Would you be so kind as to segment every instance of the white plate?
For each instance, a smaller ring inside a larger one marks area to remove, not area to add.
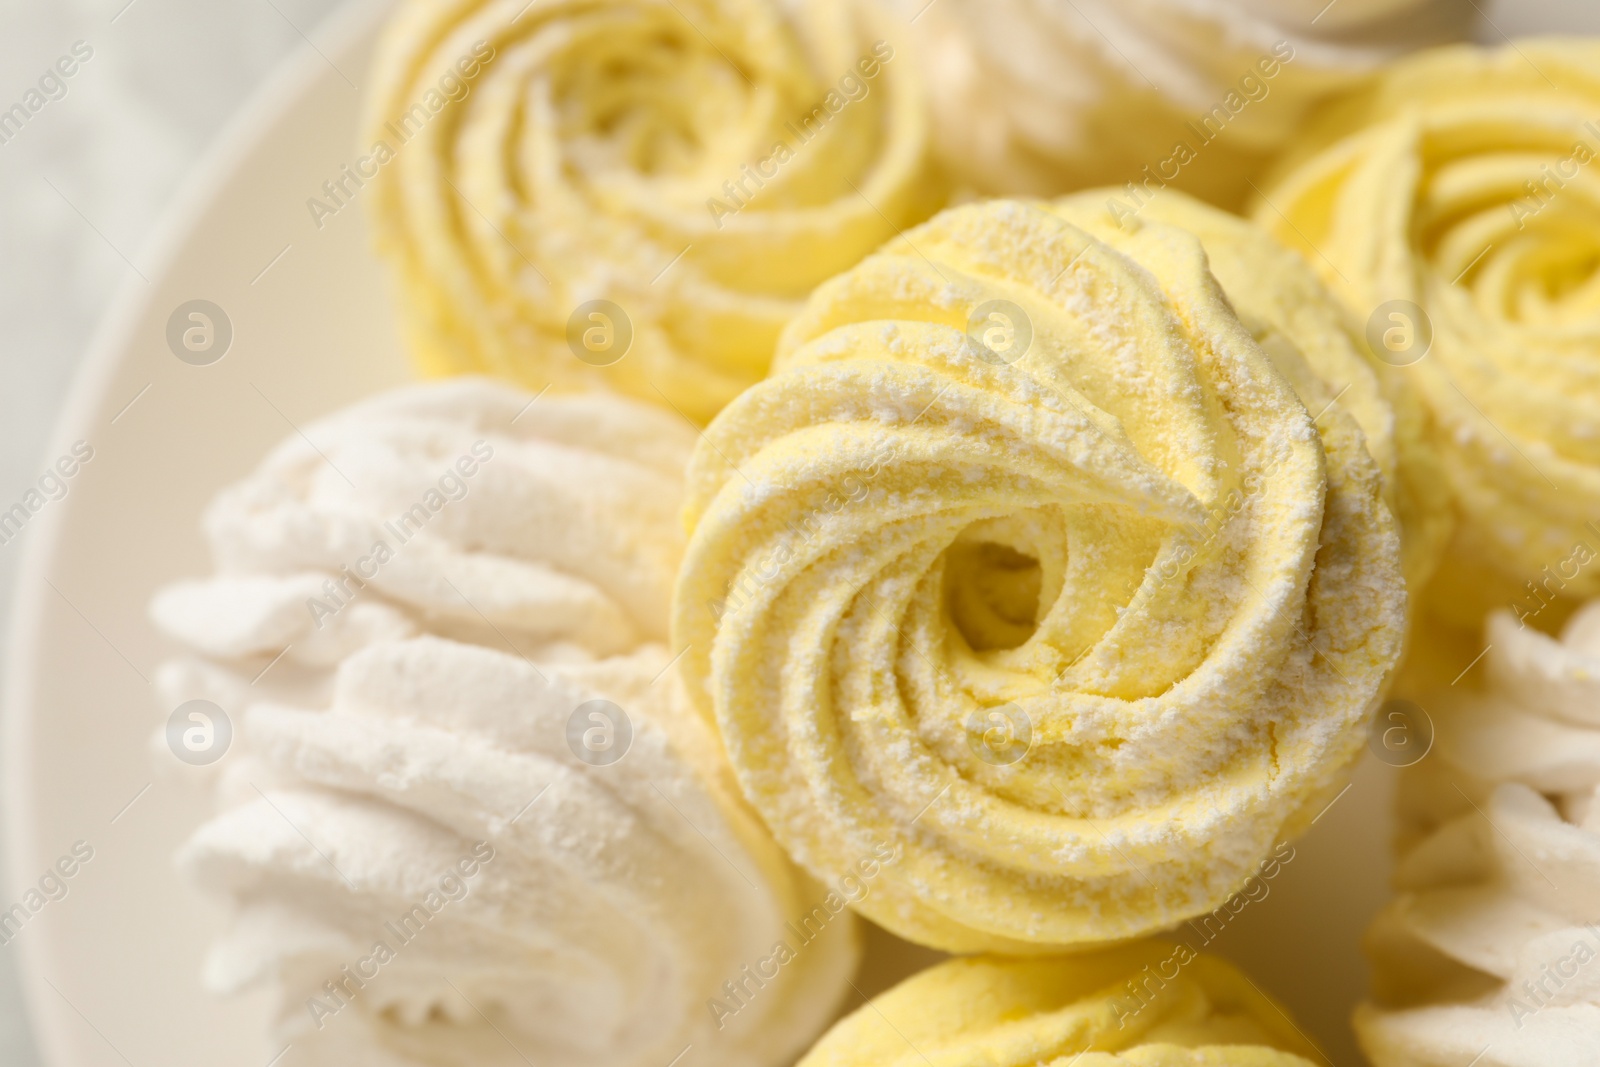
[[[77,382],[50,456],[63,454],[80,438],[94,448],[93,458],[69,483],[69,492],[30,519],[13,620],[6,744],[7,906],[78,840],[89,842],[95,857],[68,881],[69,895],[44,907],[2,951],[22,952],[23,979],[42,1052],[50,1063],[78,1067],[262,1067],[276,1051],[264,1047],[262,998],[220,1002],[200,989],[197,965],[220,914],[176,878],[169,858],[206,810],[204,794],[187,767],[154,758],[146,742],[163,717],[147,680],[170,648],[148,626],[144,609],[157,585],[210,569],[195,520],[207,500],[298,425],[408,375],[383,281],[356,203],[315,228],[305,202],[354,155],[359,96],[367,52],[384,5],[367,4],[340,13],[320,37],[322,51],[298,55],[235,120],[198,179],[179,195],[148,285],[136,282],[103,328]],[[166,342],[167,319],[180,304],[199,297],[223,307],[233,326],[232,346],[218,363],[195,367],[176,358]]]
[[[360,84],[383,3],[340,14],[318,51],[299,56],[235,123],[201,180],[184,195],[151,283],[132,289],[103,331],[77,384],[51,456],[85,439],[95,456],[71,481],[69,493],[31,519],[12,633],[5,778],[10,874],[3,909],[80,839],[94,847],[94,858],[69,880],[70,895],[43,908],[2,951],[21,951],[24,981],[43,1050],[51,1063],[79,1067],[262,1067],[278,1053],[263,1040],[264,999],[217,1001],[198,986],[202,952],[221,915],[176,878],[169,858],[207,811],[205,794],[189,770],[151,753],[146,741],[163,715],[146,680],[170,648],[150,629],[144,611],[154,588],[174,578],[209,570],[196,519],[215,490],[249,470],[268,447],[315,417],[407,376],[382,272],[370,253],[359,203],[315,227],[305,202],[354,155]],[[1250,903],[1212,946],[1246,965],[1259,985],[1282,998],[1335,1063],[1357,1062],[1346,1019],[1365,982],[1357,937],[1386,895],[1389,776],[1374,763],[1320,823],[1260,902]],[[189,366],[167,348],[166,325],[175,307],[199,297],[220,304],[233,324],[232,348],[213,366]],[[877,936],[862,988],[880,988],[926,955]]]

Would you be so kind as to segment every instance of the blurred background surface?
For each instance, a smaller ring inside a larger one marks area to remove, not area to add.
[[[231,116],[285,56],[298,48],[317,47],[319,27],[338,3],[292,0],[0,0],[0,106],[9,106],[80,40],[93,54],[66,83],[66,94],[50,102],[14,137],[0,145],[0,500],[16,499],[35,481],[45,462],[49,435],[92,334],[121,286],[141,284],[150,243],[168,214],[183,212],[183,184]],[[1555,31],[1600,33],[1600,5],[1590,0],[1478,0],[1485,17],[1479,38],[1490,44],[1509,36]],[[30,1067],[40,1064],[29,1030],[12,954],[0,946],[0,1065]],[[0,605],[9,606],[20,544],[0,545]],[[8,611],[0,615],[0,640],[5,639]]]

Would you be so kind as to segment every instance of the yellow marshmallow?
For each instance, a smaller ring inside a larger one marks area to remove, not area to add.
[[[1286,243],[1299,249],[1379,340],[1379,348],[1400,348],[1394,362],[1411,360],[1431,324],[1431,348],[1402,370],[1432,413],[1444,468],[1463,520],[1441,578],[1474,601],[1486,599],[1484,574],[1498,571],[1508,592],[1566,561],[1577,541],[1597,542],[1585,525],[1600,518],[1600,207],[1600,41],[1548,39],[1495,50],[1460,47],[1431,51],[1393,66],[1367,91],[1336,108],[1308,132],[1266,189],[1255,216]],[[1600,593],[1600,569],[1590,567],[1560,582],[1569,596]],[[1393,301],[1411,302],[1427,315],[1420,318]]]
[[[886,844],[898,854],[856,908],[905,938],[954,951],[1033,952],[1140,936],[1219,906],[1278,840],[1301,831],[1336,792],[1361,746],[1363,723],[1399,653],[1405,605],[1395,525],[1357,423],[1337,406],[1316,420],[1233,311],[1192,234],[1151,222],[1117,227],[1097,211],[998,201],[949,210],[820,288],[785,334],[775,374],[736,400],[710,425],[690,464],[686,515],[693,531],[674,600],[674,638],[692,696],[718,722],[742,785],[779,839],[803,865],[836,878]]]
[[[604,387],[671,404],[701,422],[766,371],[777,336],[811,288],[938,207],[942,190],[930,167],[928,119],[910,58],[889,39],[889,20],[860,0],[505,0],[407,0],[385,33],[376,59],[365,139],[390,147],[366,196],[380,249],[396,265],[411,344],[426,371],[495,373],[531,387]]]
[[[979,1063],[989,1067],[1309,1067],[1316,1050],[1301,1036],[1286,1013],[1229,964],[1175,944],[1148,942],[1096,954],[1036,959],[971,958],[948,961],[910,978],[834,1026],[800,1063],[799,1067],[950,1067]]]

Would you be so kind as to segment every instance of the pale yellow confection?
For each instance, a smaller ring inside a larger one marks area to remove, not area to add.
[[[766,372],[778,334],[812,288],[939,207],[943,189],[930,164],[929,121],[912,58],[891,38],[892,21],[866,0],[409,0],[394,15],[376,56],[362,146],[372,145],[367,202],[380,249],[397,269],[409,341],[426,371],[494,373],[532,387],[604,387],[672,405],[701,422]]]
[[[1166,191],[1136,209],[1136,217],[1184,228],[1202,240],[1211,271],[1222,285],[1236,313],[1314,416],[1339,408],[1354,417],[1384,477],[1385,497],[1402,528],[1405,575],[1411,588],[1419,588],[1432,573],[1453,527],[1451,504],[1429,418],[1404,374],[1373,357],[1349,313],[1300,257],[1249,222],[1175,191]],[[1060,201],[1060,208],[1076,215],[1101,209],[1120,223],[1131,205],[1121,189],[1089,190]]]
[[[1187,945],[1147,942],[1099,953],[1039,959],[985,957],[951,960],[910,978],[834,1026],[801,1062],[800,1067],[924,1067],[929,1064],[1019,1067],[1308,1067],[1319,1054],[1299,1033],[1288,1015],[1227,962],[1194,953]]]
[[[1600,601],[1591,601],[1568,621],[1558,640],[1520,623],[1504,610],[1491,615],[1482,638],[1485,686],[1470,692],[1465,682],[1422,698],[1437,732],[1431,753],[1404,778],[1400,821],[1409,830],[1395,878],[1400,893],[1376,921],[1367,942],[1375,967],[1374,1002],[1359,1009],[1355,1022],[1363,1048],[1377,1067],[1590,1067],[1600,1060]]]
[[[1577,543],[1600,544],[1586,524],[1600,518],[1600,185],[1595,169],[1600,149],[1600,41],[1527,40],[1498,50],[1459,47],[1428,52],[1391,67],[1370,90],[1342,105],[1306,134],[1265,190],[1255,216],[1286,243],[1298,248],[1368,327],[1379,356],[1400,365],[1429,409],[1462,520],[1441,578],[1461,602],[1492,599],[1484,572],[1499,572],[1508,591],[1567,561]],[[1562,581],[1566,595],[1600,594],[1600,568],[1588,567]]]
[[[742,785],[780,841],[810,870],[833,878],[882,845],[897,851],[857,909],[907,939],[954,951],[1040,952],[1140,936],[1219,906],[1275,844],[1303,829],[1336,792],[1362,745],[1363,724],[1399,654],[1406,606],[1397,529],[1357,422],[1337,405],[1316,420],[1227,301],[1192,234],[1141,219],[1118,226],[1098,211],[996,200],[947,211],[821,287],[785,335],[774,374],[735,401],[709,426],[690,463],[686,512],[692,531],[674,599],[674,639],[692,698],[717,721]]]

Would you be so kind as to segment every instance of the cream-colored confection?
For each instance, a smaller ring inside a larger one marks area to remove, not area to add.
[[[915,975],[835,1025],[801,1062],[800,1067],[924,1067],[928,1064],[981,1064],[990,1067],[1306,1067],[1321,1059],[1286,1013],[1230,965],[1176,943],[1148,942],[1109,951],[1065,957],[1030,959],[985,957],[951,960]]]
[[[463,379],[396,390],[351,406],[289,437],[264,459],[253,475],[221,492],[203,518],[217,573],[209,578],[172,583],[157,596],[151,612],[164,631],[211,659],[261,668],[283,655],[250,691],[322,700],[330,669],[361,646],[425,632],[501,648],[561,656],[579,649],[606,656],[665,641],[668,603],[683,542],[678,519],[683,471],[695,434],[671,412],[605,396],[539,397],[486,379]]]
[[[530,386],[608,388],[674,406],[701,422],[766,372],[779,332],[815,284],[853,264],[903,227],[928,217],[944,199],[931,159],[929,120],[913,58],[901,46],[897,21],[867,0],[407,0],[385,31],[375,62],[363,138],[374,146],[366,199],[380,250],[397,270],[412,349],[429,373],[489,372]]]
[[[1040,952],[1140,936],[1219,906],[1278,841],[1301,831],[1334,795],[1362,747],[1363,725],[1399,655],[1406,604],[1395,521],[1358,421],[1337,404],[1315,417],[1229,302],[1193,234],[1144,219],[1114,223],[1096,206],[998,201],[949,210],[820,288],[785,334],[773,376],[742,395],[710,425],[690,464],[687,514],[692,530],[674,601],[674,636],[692,699],[718,724],[743,788],[785,848],[816,875],[833,879],[881,843],[900,856],[857,909],[904,938],[953,951]]]
[[[1600,594],[1600,570],[1574,562],[1580,546],[1593,559],[1600,537],[1591,525],[1600,513],[1600,391],[1600,196],[1592,172],[1600,138],[1600,45],[1589,39],[1523,41],[1500,49],[1449,48],[1407,59],[1307,131],[1265,191],[1255,217],[1300,251],[1368,327],[1379,354],[1397,363],[1431,412],[1447,478],[1462,514],[1439,600],[1475,629],[1488,602],[1505,603],[1550,570],[1567,596]]]
[[[668,598],[683,539],[677,515],[693,432],[673,413],[608,396],[539,397],[480,379],[457,379],[388,393],[305,427],[214,503],[205,522],[218,573],[163,589],[152,610],[160,626],[192,650],[160,675],[167,700],[214,699],[240,731],[219,778],[223,811],[190,837],[180,860],[194,881],[231,904],[231,919],[207,960],[207,984],[224,991],[264,984],[277,994],[273,1039],[309,1063],[394,1067],[557,1062],[662,1067],[691,1043],[702,1063],[787,1064],[832,1017],[857,953],[849,914],[790,864],[742,800],[716,737],[684,699],[665,640]],[[746,992],[719,1017],[706,1008],[732,981]],[[780,940],[792,947],[780,966],[769,963]]]
[[[1379,918],[1368,939],[1377,967],[1376,1004],[1363,1006],[1356,1019],[1363,1046],[1378,1067],[1450,1067],[1475,1062],[1486,1067],[1587,1067],[1600,1047],[1600,704],[1600,602],[1592,602],[1569,620],[1559,641],[1522,625],[1508,612],[1491,615],[1486,631],[1487,688],[1474,694],[1449,689],[1424,704],[1438,730],[1433,750],[1407,782],[1407,821],[1429,827],[1403,855],[1397,877],[1400,895]]]
[[[1098,184],[1132,182],[1155,188],[1170,182],[1220,202],[1236,201],[1250,192],[1246,179],[1279,150],[1318,100],[1355,84],[1381,63],[1409,49],[1466,37],[1475,15],[1469,0],[1344,0],[1336,4],[1290,0],[937,0],[894,0],[911,22],[929,74],[940,154],[952,171],[988,194],[1054,194]]]

